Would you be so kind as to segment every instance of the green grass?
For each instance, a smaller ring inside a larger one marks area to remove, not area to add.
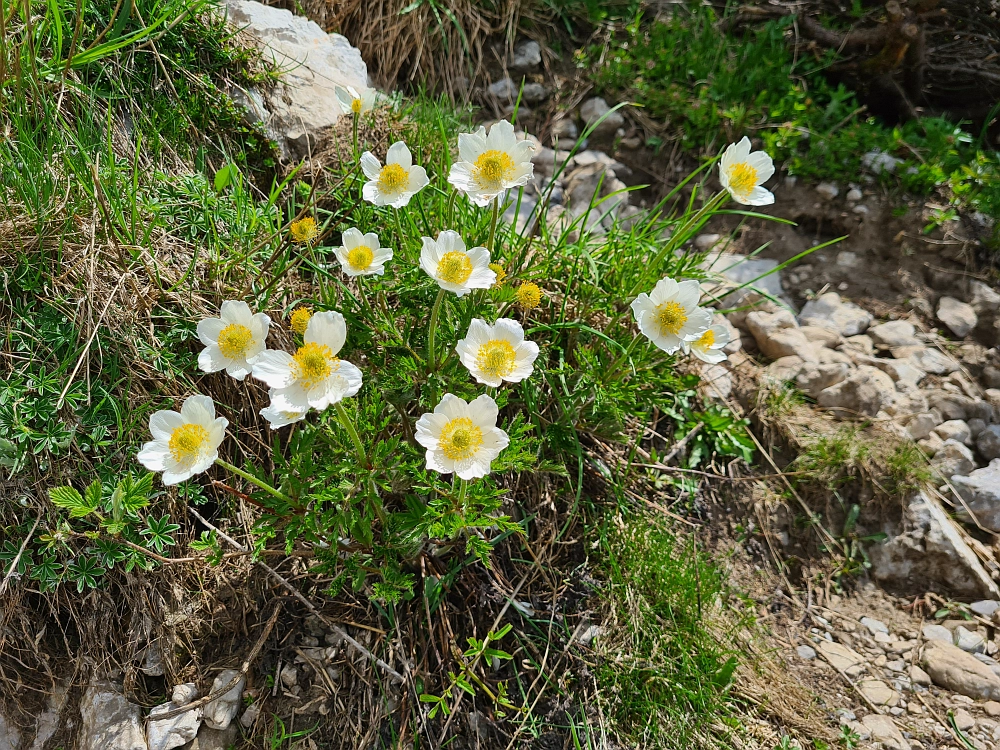
[[[831,52],[818,59],[808,54],[794,60],[786,40],[791,20],[785,19],[756,24],[744,33],[722,34],[714,25],[718,19],[709,7],[681,7],[670,19],[651,21],[639,14],[628,24],[616,26],[607,49],[602,45],[580,50],[579,66],[594,70],[597,88],[643,106],[649,115],[668,124],[668,131],[679,133],[685,148],[713,153],[746,133],[760,139],[766,152],[784,163],[789,173],[814,180],[858,181],[862,173],[862,155],[876,148],[903,160],[893,176],[883,175],[885,181],[921,195],[943,187],[960,204],[1000,218],[1000,156],[983,147],[978,133],[971,133],[942,118],[925,117],[892,128],[864,115],[854,94],[842,86],[832,86],[822,73],[835,60]],[[594,60],[603,55],[605,64],[597,66]]]

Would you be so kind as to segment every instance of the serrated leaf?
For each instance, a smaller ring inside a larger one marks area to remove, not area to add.
[[[96,479],[85,489],[84,498],[86,505],[92,509],[98,509],[102,496],[102,484],[100,480]]]
[[[50,489],[49,494],[50,501],[56,506],[68,510],[72,518],[77,518],[85,516],[90,513],[93,509],[87,505],[83,497],[77,490],[70,486],[65,486]]]

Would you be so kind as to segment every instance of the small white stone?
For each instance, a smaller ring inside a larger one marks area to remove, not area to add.
[[[839,194],[839,189],[835,184],[828,182],[821,182],[816,188],[816,192],[827,201],[835,199]]]

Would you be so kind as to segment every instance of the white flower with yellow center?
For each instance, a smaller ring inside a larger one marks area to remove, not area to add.
[[[205,372],[216,372],[224,369],[234,378],[241,381],[251,373],[253,361],[264,351],[271,318],[262,313],[253,314],[246,302],[229,300],[222,303],[219,318],[206,318],[199,322],[197,330],[200,341],[207,347],[199,354],[198,367]]]
[[[730,144],[722,156],[720,164],[720,181],[723,188],[727,190],[738,203],[754,206],[766,206],[774,203],[774,194],[760,186],[774,174],[774,167],[771,157],[763,151],[751,152],[751,144],[748,137],[744,137],[739,143]]]
[[[310,407],[321,410],[357,393],[362,383],[362,373],[356,366],[336,357],[346,339],[346,326],[344,318],[338,311],[314,313],[309,320],[303,339],[304,343],[294,355],[283,351],[266,350],[253,365],[253,375],[273,388],[270,408],[275,409],[274,413],[307,411]]]
[[[283,410],[275,407],[273,403],[259,412],[268,422],[271,429],[275,430],[288,425],[295,423],[304,419],[309,409]],[[275,392],[273,388],[269,392],[269,397],[273,398]]]
[[[508,434],[496,426],[499,411],[494,400],[483,394],[470,403],[450,393],[446,393],[433,412],[422,414],[416,425],[416,439],[426,450],[426,467],[443,474],[454,473],[461,479],[468,480],[485,476],[490,473],[491,463],[509,443]]]
[[[393,253],[392,249],[380,247],[379,236],[375,233],[362,234],[357,228],[350,228],[343,232],[343,246],[336,248],[335,252],[344,272],[351,277],[384,274],[384,264],[393,258]]]
[[[362,191],[363,199],[378,206],[388,205],[397,208],[405,206],[409,203],[411,197],[429,183],[425,169],[421,166],[413,165],[410,151],[401,140],[389,146],[384,167],[371,152],[365,151],[361,157],[361,167],[368,180],[364,185]]]
[[[461,361],[478,382],[494,387],[500,386],[503,381],[515,383],[524,380],[532,374],[533,364],[540,351],[536,343],[525,340],[522,326],[517,321],[509,319],[498,319],[493,326],[478,318],[472,320],[466,337],[458,342],[456,349]]]
[[[489,267],[490,255],[485,247],[477,247],[467,250],[464,242],[457,232],[450,230],[443,230],[439,235],[437,241],[427,236],[422,238],[423,246],[421,251],[420,266],[435,280],[442,289],[453,292],[460,297],[477,288],[488,289],[496,282],[496,272]]]
[[[371,110],[375,104],[376,93],[372,88],[365,88],[360,91],[350,86],[335,86],[335,93],[338,103],[343,113],[358,116]]]
[[[451,168],[448,180],[457,190],[465,193],[476,205],[485,206],[509,189],[525,185],[532,176],[533,166],[530,160],[535,146],[527,140],[519,141],[515,138],[513,126],[509,121],[499,121],[492,126],[488,134],[482,125],[475,133],[458,135],[459,160]]]
[[[144,444],[138,454],[138,458],[145,468],[154,472],[162,472],[163,485],[175,485],[207,470],[218,458],[218,448],[224,438],[228,420],[221,417],[216,418],[214,404],[211,398],[203,395],[192,395],[185,400],[179,413],[171,410],[156,411],[150,418],[149,425],[153,440]]]
[[[700,292],[699,282],[695,280],[677,281],[666,276],[658,282],[650,294],[640,293],[631,306],[640,331],[659,348],[671,354],[679,350],[685,343],[698,339],[708,330],[712,323],[712,315],[708,310],[698,307]]]
[[[727,355],[722,351],[730,340],[730,333],[727,326],[716,324],[710,327],[699,337],[689,342],[684,342],[683,349],[706,363],[718,363],[727,359]]]

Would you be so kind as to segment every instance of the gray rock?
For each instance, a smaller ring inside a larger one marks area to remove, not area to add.
[[[978,320],[975,310],[970,305],[948,296],[944,296],[940,299],[937,310],[937,318],[942,322],[959,338],[964,338],[976,327]]]
[[[80,703],[81,726],[79,735],[82,750],[149,750],[146,741],[140,707],[131,703],[108,683],[97,683],[87,688]]]
[[[980,434],[986,429],[987,425],[985,421],[979,418],[972,418],[968,420],[968,425],[970,432],[971,439],[973,444]]]
[[[828,182],[820,182],[816,188],[816,192],[827,201],[835,199],[839,194],[839,189],[835,184]]]
[[[928,412],[924,412],[913,415],[906,420],[904,426],[911,438],[918,441],[927,438],[932,432],[938,421],[934,414]]]
[[[846,196],[846,200],[851,202],[855,202],[859,201],[863,198],[863,194],[861,190],[857,188],[851,188],[848,192]]]
[[[936,640],[951,644],[954,643],[952,632],[943,626],[936,624],[932,624],[923,626],[922,631],[923,637],[927,640]]]
[[[530,105],[538,105],[545,101],[549,96],[549,91],[547,87],[542,84],[533,82],[524,84],[521,92],[522,100]]]
[[[744,288],[726,294],[722,301],[724,307],[744,307],[769,298],[777,299],[790,304],[783,286],[781,271],[775,270],[779,264],[775,259],[753,258],[727,252],[713,253],[706,258],[705,267],[711,274],[719,276],[725,285],[742,286]]]
[[[891,717],[877,714],[869,714],[860,721],[869,731],[873,740],[886,750],[910,750],[910,746],[899,730]]]
[[[889,397],[895,394],[895,388],[890,377],[876,368],[862,366],[858,368],[844,380],[821,391],[817,397],[817,403],[822,407],[847,417],[866,416],[875,416]]]
[[[833,363],[823,364],[805,363],[795,378],[795,383],[797,388],[812,398],[817,398],[823,390],[844,380],[847,376],[850,368],[845,363]]]
[[[195,683],[184,683],[174,686],[171,697],[171,702],[178,706],[182,706],[192,702],[198,698],[198,690]]]
[[[879,530],[887,535],[887,540],[868,546],[874,579],[884,584],[909,591],[926,591],[929,587],[938,586],[957,596],[992,596],[997,589],[975,554],[965,541],[953,522],[937,502],[922,493],[916,493],[909,500],[900,523],[886,521]],[[951,642],[950,632],[946,638]]]
[[[576,141],[579,135],[579,130],[576,124],[572,119],[566,118],[559,118],[554,121],[550,130],[550,135],[553,140],[565,143]]]
[[[17,750],[20,746],[20,734],[15,726],[9,723],[3,714],[4,713],[0,713],[0,750]]]
[[[916,330],[913,324],[906,321],[896,320],[873,326],[868,329],[867,334],[878,347],[889,348],[911,346],[918,346],[922,344],[915,336]]]
[[[185,704],[177,704],[172,701],[152,708],[148,717],[146,738],[149,750],[170,750],[184,745],[194,739],[198,732],[202,719],[201,709],[193,709],[176,716],[160,720],[154,719],[157,715],[169,712]]]
[[[994,600],[982,600],[971,603],[968,608],[974,613],[985,618],[990,618],[997,609],[1000,608],[1000,601]]]
[[[539,43],[533,40],[522,40],[515,45],[514,51],[509,64],[510,69],[524,73],[530,72],[536,69],[541,63],[541,49]]]
[[[930,677],[921,667],[912,664],[907,670],[909,678],[913,684],[925,686],[929,686],[933,683]]]
[[[883,681],[875,678],[867,677],[858,681],[857,686],[860,691],[875,705],[893,706],[897,705],[900,699],[900,694]]]
[[[490,95],[502,101],[506,102],[513,101],[516,97],[518,93],[518,88],[510,78],[505,77],[489,85],[487,91]]]
[[[607,135],[614,134],[616,130],[624,125],[624,118],[620,110],[610,112],[611,108],[603,98],[594,97],[584,102],[580,109],[580,117],[588,127],[600,121],[593,131],[593,135]]]
[[[843,301],[836,292],[829,292],[813,300],[808,301],[803,307],[798,319],[802,325],[812,325],[829,328],[838,332],[843,336],[853,336],[865,333],[872,321],[872,315],[854,303]]]
[[[981,431],[976,440],[976,447],[982,457],[989,461],[1000,457],[1000,426],[996,425],[990,425]]]
[[[502,215],[503,222],[513,226],[516,233],[521,236],[528,236],[534,233],[538,218],[537,201],[526,194],[521,197],[519,204],[516,198]]]
[[[956,476],[965,476],[971,473],[976,467],[974,458],[969,448],[955,440],[946,440],[930,461],[931,465],[943,479],[951,479]]]
[[[927,373],[942,375],[960,370],[960,366],[957,361],[934,348],[923,346],[908,346],[900,348],[904,351],[894,349],[892,353],[894,357],[907,360],[914,366]]]
[[[963,420],[954,419],[946,421],[934,428],[934,432],[944,441],[953,440],[967,445],[971,445],[971,431],[969,425]]]
[[[274,63],[281,72],[280,82],[265,95],[265,104],[269,114],[266,124],[287,156],[304,156],[322,133],[339,119],[341,111],[335,95],[335,88],[350,86],[360,91],[367,88],[367,68],[358,50],[339,34],[328,34],[316,23],[289,11],[250,0],[227,0],[224,4],[230,21],[254,41],[266,59]]]
[[[924,646],[921,656],[921,665],[931,678],[935,685],[977,700],[995,700],[1000,698],[1000,679],[985,665],[981,663],[973,656],[952,645],[936,641],[929,641]]]
[[[200,729],[197,736],[187,750],[230,750],[236,746],[239,738],[239,730],[236,723],[232,723],[226,730],[216,730],[204,725]]]
[[[799,657],[807,661],[815,659],[817,655],[816,650],[807,645],[801,645],[796,648],[796,652]]]
[[[249,730],[257,720],[261,712],[262,705],[261,701],[256,701],[246,708],[246,709],[241,716],[239,722],[243,728]]]
[[[861,624],[863,625],[874,635],[878,633],[887,634],[889,633],[888,627],[881,621],[873,618],[863,617],[860,620]]]
[[[972,417],[973,399],[961,394],[943,391],[932,391],[927,393],[928,405],[939,412],[945,420],[966,420]]]
[[[874,150],[866,153],[862,157],[862,163],[865,168],[874,174],[889,173],[894,173],[901,162],[901,160],[879,150]]]
[[[985,640],[976,632],[970,630],[962,626],[957,626],[954,632],[954,644],[964,651],[971,653],[985,653]]]
[[[987,467],[974,470],[966,476],[953,477],[952,483],[963,499],[968,509],[975,517],[977,522],[988,530],[1000,532],[1000,459],[993,459]],[[966,507],[956,509],[957,516],[967,519]]]
[[[966,732],[970,730],[975,726],[976,722],[975,719],[964,709],[960,708],[954,711],[954,718],[957,728],[961,731]]]
[[[978,280],[971,280],[969,283],[967,300],[977,315],[981,315],[997,312],[1000,307],[1000,294],[990,286]]]
[[[238,670],[225,669],[215,678],[211,691],[213,693],[222,688],[235,678],[239,678],[234,687],[220,697],[205,706],[204,713],[206,724],[213,729],[224,730],[228,728],[239,710],[245,681]]]

